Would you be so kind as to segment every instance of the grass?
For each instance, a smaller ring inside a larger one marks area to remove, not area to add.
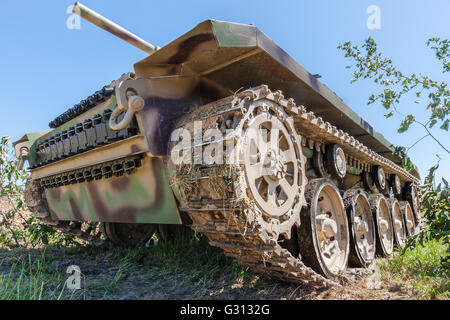
[[[238,264],[233,260],[225,256],[219,248],[211,247],[206,240],[193,237],[188,240],[178,239],[171,243],[161,243],[151,248],[124,249],[81,245],[65,248],[49,245],[40,249],[15,248],[11,250],[0,250],[0,299],[24,299],[28,300],[51,299],[194,299],[273,299],[301,297],[313,292],[305,287],[279,282],[257,274]],[[382,274],[382,282],[386,278],[388,285],[394,282],[407,291],[409,296],[420,299],[450,299],[449,274],[441,267],[440,258],[446,255],[447,247],[440,242],[430,241],[425,246],[407,250],[403,256],[397,251],[391,260],[381,259],[379,263]],[[66,281],[69,276],[66,272],[69,265],[79,265],[81,272],[81,290],[72,290],[67,288]]]
[[[0,251],[0,299],[28,300],[53,299],[125,299],[156,298],[167,299],[188,297],[192,299],[207,299],[221,294],[227,284],[246,284],[250,287],[263,286],[270,280],[255,274],[223,255],[220,249],[212,247],[203,239],[193,237],[189,240],[177,239],[171,243],[163,243],[151,248],[124,249],[89,246],[78,246],[67,248],[51,246],[35,250],[18,248]],[[81,270],[81,290],[71,290],[66,287],[66,281],[69,276],[66,272],[68,265],[78,265]],[[152,297],[152,292],[159,292],[159,296]]]
[[[380,268],[384,275],[405,286],[411,289],[414,295],[419,299],[450,299],[450,273],[448,269],[442,267],[441,258],[447,256],[448,244],[435,240],[427,242],[424,246],[419,245],[412,249],[408,248],[403,255],[400,250],[395,252],[394,257],[390,260],[380,260]]]
[[[180,282],[202,288],[212,287],[217,285],[218,282],[226,283],[230,282],[241,283],[262,283],[267,279],[261,279],[259,275],[249,271],[248,268],[239,265],[232,259],[227,257],[223,254],[221,249],[210,246],[206,240],[193,237],[188,240],[179,238],[170,243],[161,243],[150,250],[143,248],[131,249],[118,251],[112,259],[130,267],[139,268],[140,275],[154,276],[157,274],[167,277],[179,273],[183,274],[183,278],[173,284],[173,289],[177,287]]]
[[[18,253],[9,259],[9,272],[0,274],[0,300],[31,300],[54,299],[58,300],[63,299],[72,299],[73,293],[69,293],[65,288],[65,282],[61,274],[49,268],[45,253],[39,256],[33,256],[17,249]],[[5,259],[2,259],[0,263],[0,267],[4,267]]]

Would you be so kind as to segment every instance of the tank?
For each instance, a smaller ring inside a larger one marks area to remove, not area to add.
[[[25,199],[34,216],[62,231],[89,241],[101,241],[104,237],[119,246],[141,246],[156,233],[164,242],[192,231],[205,236],[212,246],[222,247],[224,253],[253,270],[281,280],[319,287],[337,286],[356,269],[369,267],[376,256],[391,256],[394,246],[404,246],[406,237],[416,234],[421,218],[419,210],[420,196],[416,187],[420,180],[417,170],[410,172],[404,170],[390,143],[347,105],[331,90],[312,75],[255,26],[212,20],[206,20],[162,48],[148,43],[81,4],[75,3],[74,12],[150,54],[134,65],[134,71],[125,73],[49,122],[50,130],[27,134],[14,144],[19,166],[28,161],[30,176],[26,184]]]

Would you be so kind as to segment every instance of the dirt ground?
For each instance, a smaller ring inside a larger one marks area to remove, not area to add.
[[[326,299],[359,300],[377,299],[381,300],[416,299],[412,293],[384,276],[370,275],[337,288],[325,290],[316,290],[307,286],[280,282],[254,273],[239,266],[221,253],[219,249],[210,247],[201,241],[193,244],[193,248],[178,246],[174,248],[154,248],[122,249],[112,248],[108,245],[92,246],[88,245],[71,248],[42,247],[34,248],[21,248],[4,246],[0,251],[0,276],[14,278],[19,276],[18,265],[24,270],[28,270],[24,264],[39,260],[44,267],[40,272],[45,282],[48,292],[58,292],[69,276],[66,272],[69,266],[75,265],[80,268],[82,277],[81,289],[70,292],[66,288],[64,298],[71,299],[219,299],[231,300],[252,299],[289,299],[322,300]],[[0,200],[0,207],[4,210],[10,205],[4,200]],[[13,223],[15,228],[20,228],[20,220]],[[50,293],[46,298],[53,298]],[[25,217],[30,213],[22,213]]]

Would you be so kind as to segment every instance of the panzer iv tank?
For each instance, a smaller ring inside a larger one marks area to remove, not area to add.
[[[211,20],[207,20],[162,48],[150,44],[79,3],[74,4],[75,13],[147,52],[150,56],[134,64],[134,72],[128,72],[80,102],[50,122],[50,130],[27,134],[14,145],[20,165],[28,161],[30,172],[25,195],[28,207],[36,217],[60,230],[90,241],[99,240],[92,222],[98,222],[105,237],[117,245],[130,246],[144,245],[156,232],[163,239],[170,239],[188,228],[206,237],[212,245],[222,248],[225,254],[256,271],[278,279],[321,287],[339,286],[339,280],[349,269],[369,267],[376,255],[390,256],[395,245],[403,246],[407,237],[416,233],[420,222],[420,196],[416,187],[420,180],[417,170],[410,172],[403,170],[388,141],[344,103],[337,95],[308,72],[255,26]]]

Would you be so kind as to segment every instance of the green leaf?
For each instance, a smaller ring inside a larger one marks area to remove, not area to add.
[[[415,116],[413,115],[409,115],[401,122],[400,127],[398,130],[399,133],[402,133],[408,130],[410,125],[415,121]]]
[[[393,111],[395,110],[391,110],[388,114],[385,114],[385,118],[389,118],[393,116],[395,112]]]

